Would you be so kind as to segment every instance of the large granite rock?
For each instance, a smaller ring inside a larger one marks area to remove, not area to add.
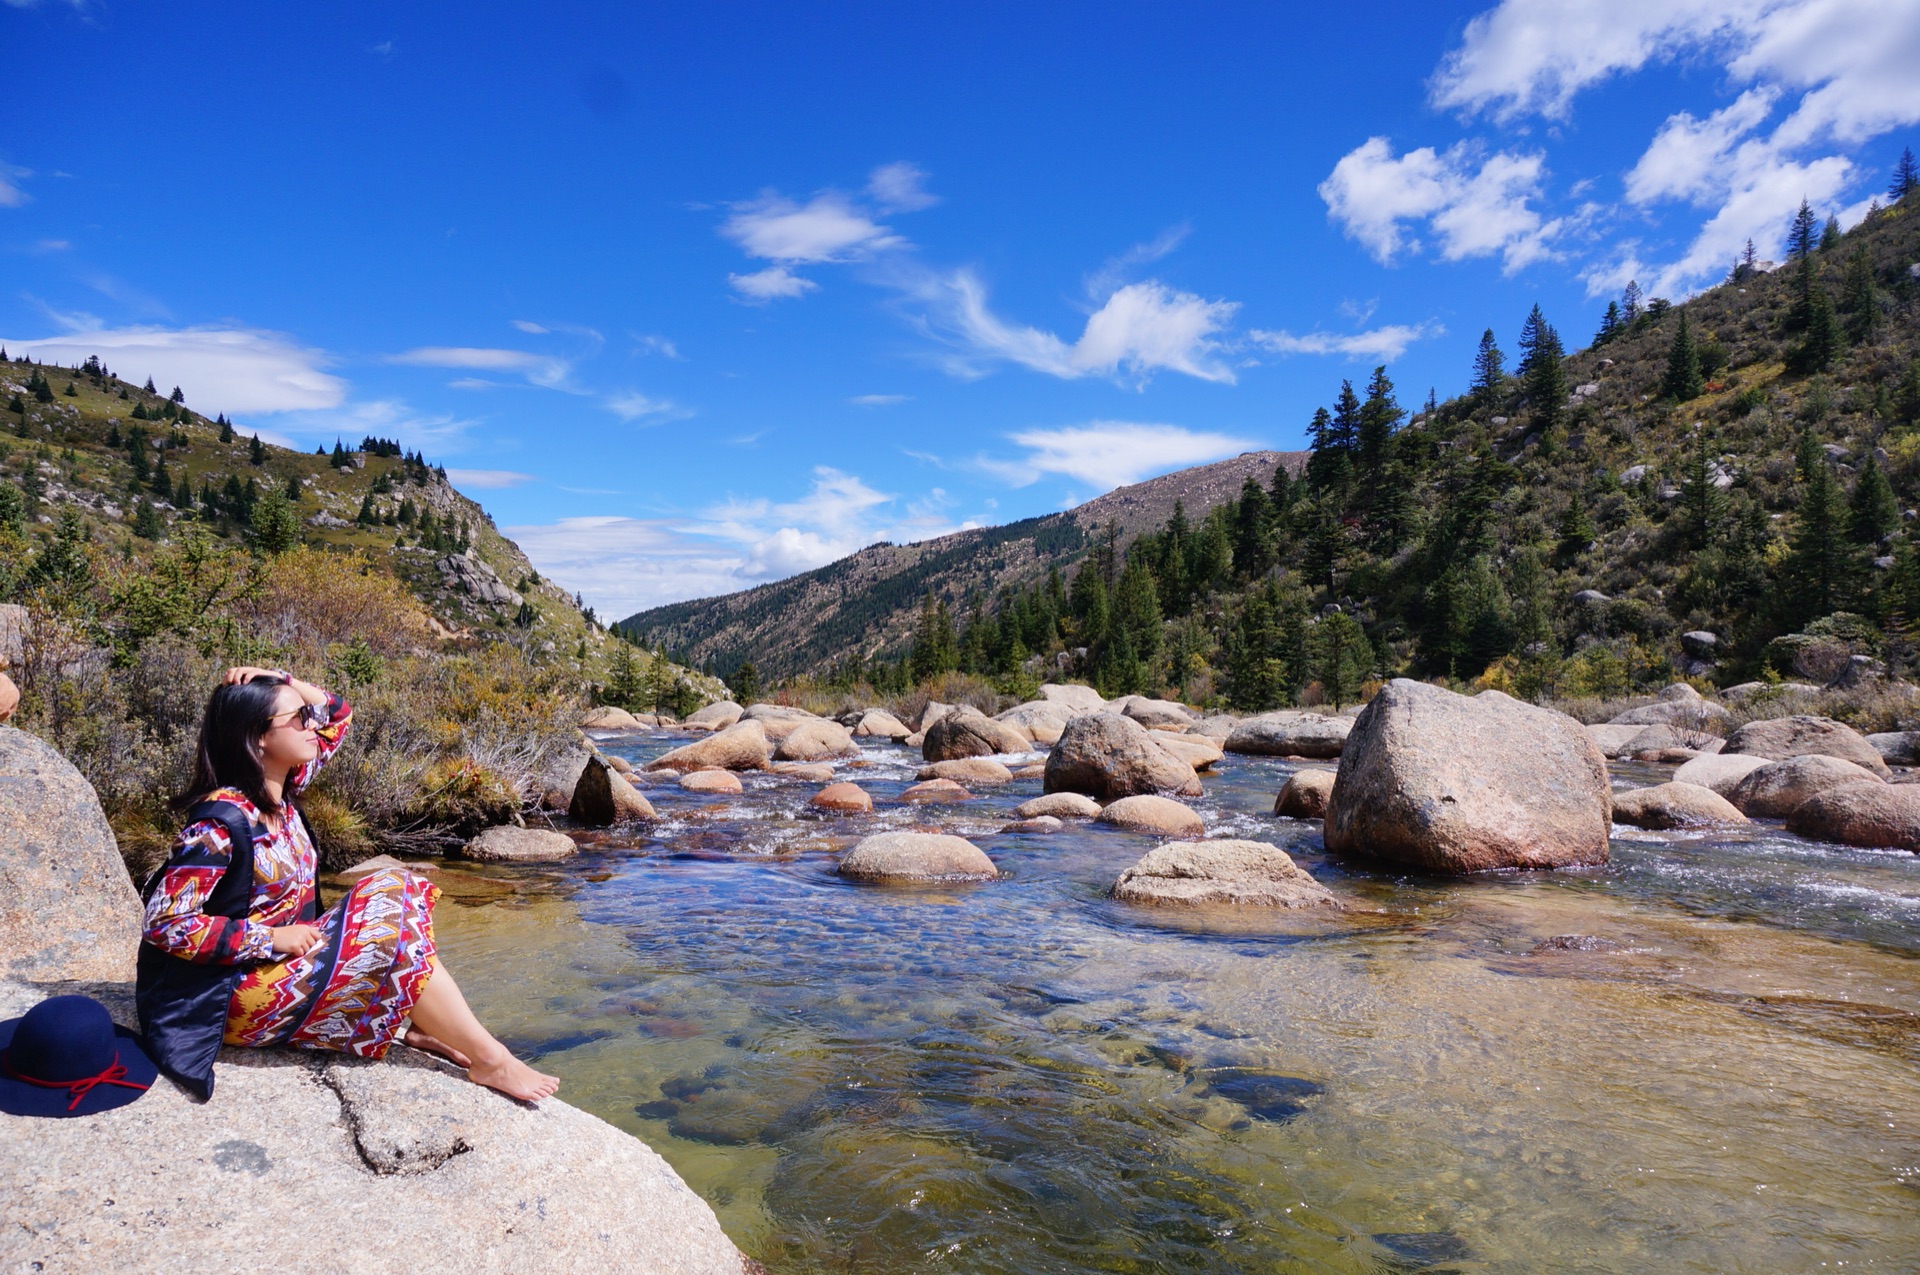
[[[744,711],[741,705],[730,700],[724,700],[707,705],[686,717],[682,723],[685,727],[710,731],[723,731],[739,722]]]
[[[166,1270],[258,1270],[277,1241],[312,1243],[316,1253],[281,1264],[322,1271],[627,1271],[677,1275],[735,1275],[756,1269],[727,1238],[710,1208],[644,1143],[557,1098],[524,1105],[467,1082],[450,1068],[401,1047],[380,1063],[309,1051],[225,1049],[220,1053],[217,1097],[200,1104],[163,1077],[138,1102],[85,1119],[49,1120],[0,1115],[0,1191],[9,1224],[0,1245],[4,1269],[115,1275]],[[45,994],[79,992],[97,997],[124,1026],[136,1024],[129,985],[91,983],[35,988],[0,982],[0,1019],[18,1016]]]
[[[1241,719],[1227,739],[1224,751],[1246,755],[1271,756],[1292,756],[1323,759],[1340,757],[1355,719],[1343,716],[1330,716],[1302,711],[1284,710]]]
[[[1179,841],[1154,848],[1119,876],[1112,895],[1120,901],[1160,905],[1226,905],[1280,908],[1342,908],[1342,904],[1276,845],[1244,840]]]
[[[1822,792],[1861,782],[1882,782],[1877,775],[1848,761],[1824,754],[1804,754],[1761,766],[1743,777],[1726,796],[1728,800],[1747,815],[1766,818],[1787,818],[1805,801]]]
[[[1045,792],[1077,791],[1105,801],[1141,794],[1164,793],[1197,796],[1202,789],[1192,766],[1161,747],[1152,733],[1135,721],[1116,713],[1101,712],[1072,719],[1048,756],[1042,785]]]
[[[978,756],[1025,752],[1030,750],[1032,741],[1025,733],[1010,725],[988,717],[972,706],[960,706],[945,714],[926,729],[922,750],[924,759],[931,762]]]
[[[1163,751],[1189,764],[1196,772],[1211,769],[1224,760],[1224,751],[1220,744],[1205,736],[1185,734],[1169,734],[1155,729],[1152,733],[1155,741]]]
[[[1182,803],[1165,797],[1143,794],[1119,799],[1104,807],[1098,817],[1098,821],[1129,831],[1165,836],[1196,837],[1204,833],[1205,825],[1201,815]]]
[[[1843,723],[1819,716],[1798,715],[1782,718],[1750,722],[1729,736],[1723,752],[1727,754],[1749,754],[1780,760],[1799,755],[1818,754],[1836,757],[1866,768],[1883,777],[1890,773],[1888,765],[1877,750],[1860,734]]]
[[[644,723],[627,710],[612,706],[600,706],[591,710],[582,717],[580,724],[583,729],[602,730],[636,730],[644,728],[651,723]]]
[[[749,770],[766,768],[770,760],[771,745],[763,722],[749,719],[728,727],[708,737],[672,750],[649,762],[643,769],[650,771],[665,770],[689,771],[705,769]]]
[[[1889,765],[1910,767],[1920,765],[1920,732],[1908,731],[1899,731],[1865,735],[1867,741]]]
[[[784,741],[790,734],[808,724],[826,720],[806,710],[791,706],[763,703],[757,703],[747,707],[742,714],[742,722],[751,721],[759,723],[770,741],[776,745]]]
[[[823,788],[810,799],[810,805],[816,808],[841,813],[864,813],[873,811],[873,804],[870,795],[856,784],[849,782],[835,782]]]
[[[1622,725],[1610,724],[1587,725],[1585,729],[1605,757],[1615,759],[1630,755],[1632,744],[1647,732],[1647,727],[1635,724]]]
[[[0,976],[30,981],[70,978],[131,980],[140,933],[141,905],[92,785],[57,750],[36,735],[0,725]]]
[[[990,859],[969,841],[954,835],[900,831],[876,834],[861,841],[840,861],[838,872],[851,879],[886,884],[980,880],[993,880],[999,873]]]
[[[613,770],[599,755],[588,758],[575,784],[569,807],[570,817],[587,826],[602,827],[630,820],[652,820],[656,814],[647,799],[623,776]]]
[[[571,859],[579,849],[570,837],[556,831],[503,825],[487,829],[467,842],[462,852],[467,858],[487,862],[522,863],[545,863]]]
[[[1747,817],[1730,801],[1709,789],[1690,783],[1670,782],[1613,794],[1613,818],[1615,822],[1648,829],[1665,830],[1722,824],[1745,824]]]
[[[1013,782],[1013,774],[1006,766],[990,757],[967,757],[935,762],[921,768],[916,777],[921,780],[948,779],[964,785],[996,785]]]
[[[775,759],[783,761],[814,762],[830,758],[858,755],[859,749],[850,732],[837,722],[818,718],[797,723],[779,742],[773,754]]]
[[[1325,819],[1325,841],[1329,851],[1439,872],[1463,873],[1512,868],[1547,868],[1606,862],[1611,821],[1610,785],[1605,759],[1585,728],[1572,718],[1490,691],[1471,698],[1408,679],[1393,679],[1354,722]]]
[[[1693,784],[1710,789],[1722,797],[1728,797],[1741,780],[1754,771],[1772,763],[1766,758],[1743,754],[1730,755],[1722,754],[1697,756],[1684,762],[1672,776],[1673,782]]]
[[[436,566],[441,575],[443,585],[450,590],[465,593],[485,605],[500,608],[518,608],[524,601],[522,595],[506,586],[491,566],[469,549],[460,553],[450,554],[438,560]]]
[[[1825,791],[1806,800],[1787,819],[1787,830],[1800,836],[1866,848],[1894,848],[1920,853],[1920,785],[1861,782]]]
[[[1061,705],[1043,701],[1037,701],[1018,705],[997,715],[996,720],[1022,733],[1032,744],[1051,745],[1057,741],[1071,717],[1078,715]]]
[[[1041,685],[1039,692],[1042,700],[1067,708],[1075,715],[1100,712],[1106,708],[1106,701],[1094,688],[1080,684],[1048,684]]]
[[[914,732],[890,713],[877,709],[868,709],[861,714],[852,729],[852,734],[857,737],[870,738],[883,738],[895,741],[902,740]]]
[[[1336,778],[1335,772],[1320,770],[1303,770],[1291,776],[1278,794],[1273,813],[1278,816],[1310,820],[1323,820]]]
[[[739,795],[744,791],[742,783],[735,772],[715,769],[690,772],[680,775],[676,786],[685,791],[709,795]]]
[[[1108,705],[1108,711],[1117,711],[1149,728],[1160,727],[1190,728],[1197,723],[1198,717],[1184,705],[1174,702],[1137,695],[1129,695],[1121,698]]]

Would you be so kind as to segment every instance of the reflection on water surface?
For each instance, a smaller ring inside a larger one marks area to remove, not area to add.
[[[438,933],[484,1019],[566,1081],[565,1097],[649,1141],[713,1205],[738,1243],[777,1271],[1799,1271],[1839,1265],[1910,1271],[1920,1263],[1920,859],[1804,844],[1761,826],[1734,834],[1623,835],[1606,870],[1448,882],[1349,872],[1323,855],[1318,828],[1268,815],[1288,764],[1232,758],[1199,803],[1212,833],[1269,839],[1368,911],[1336,921],[1164,913],[1114,905],[1103,892],[1152,840],[1080,824],[1055,835],[996,836],[1007,809],[1039,791],[1032,779],[949,808],[891,808],[884,799],[913,780],[909,754],[882,746],[842,773],[875,793],[875,816],[818,820],[805,807],[812,788],[753,776],[739,799],[649,790],[665,820],[638,837],[604,837],[575,862],[549,869],[448,868]],[[931,892],[854,887],[830,874],[835,855],[868,830],[935,824],[974,838],[1004,869],[999,883]],[[612,748],[638,760],[670,743],[640,736]]]

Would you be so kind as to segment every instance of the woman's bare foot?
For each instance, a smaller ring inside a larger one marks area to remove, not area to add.
[[[402,1037],[403,1043],[415,1049],[434,1054],[463,1069],[471,1068],[472,1063],[467,1055],[415,1027],[409,1027]]]
[[[511,1097],[525,1101],[533,1101],[552,1096],[559,1086],[559,1077],[538,1072],[503,1050],[503,1057],[496,1061],[476,1065],[468,1069],[468,1078],[476,1083],[492,1088]]]

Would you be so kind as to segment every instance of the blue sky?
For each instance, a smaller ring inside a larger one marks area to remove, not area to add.
[[[1798,201],[1857,220],[1920,121],[1920,0],[1501,0],[1500,4],[792,6],[261,5],[0,0],[8,82],[0,98],[0,342],[67,362],[97,351],[121,374],[184,386],[191,405],[304,447],[374,432],[422,449],[490,508],[544,570],[609,615],[775,579],[864,546],[1048,512],[1154,474],[1257,447],[1299,447],[1311,409],[1385,361],[1407,405],[1461,388],[1479,332],[1490,323],[1508,350],[1533,303],[1579,345],[1627,278],[1674,298],[1720,278],[1749,234],[1772,257]]]

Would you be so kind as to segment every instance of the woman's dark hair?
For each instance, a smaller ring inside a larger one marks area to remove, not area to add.
[[[208,700],[198,738],[193,776],[188,788],[173,802],[177,808],[187,809],[221,787],[238,788],[263,814],[278,814],[282,805],[268,794],[259,746],[274,713],[280,687],[287,684],[286,678],[261,676],[243,683],[218,685]]]

